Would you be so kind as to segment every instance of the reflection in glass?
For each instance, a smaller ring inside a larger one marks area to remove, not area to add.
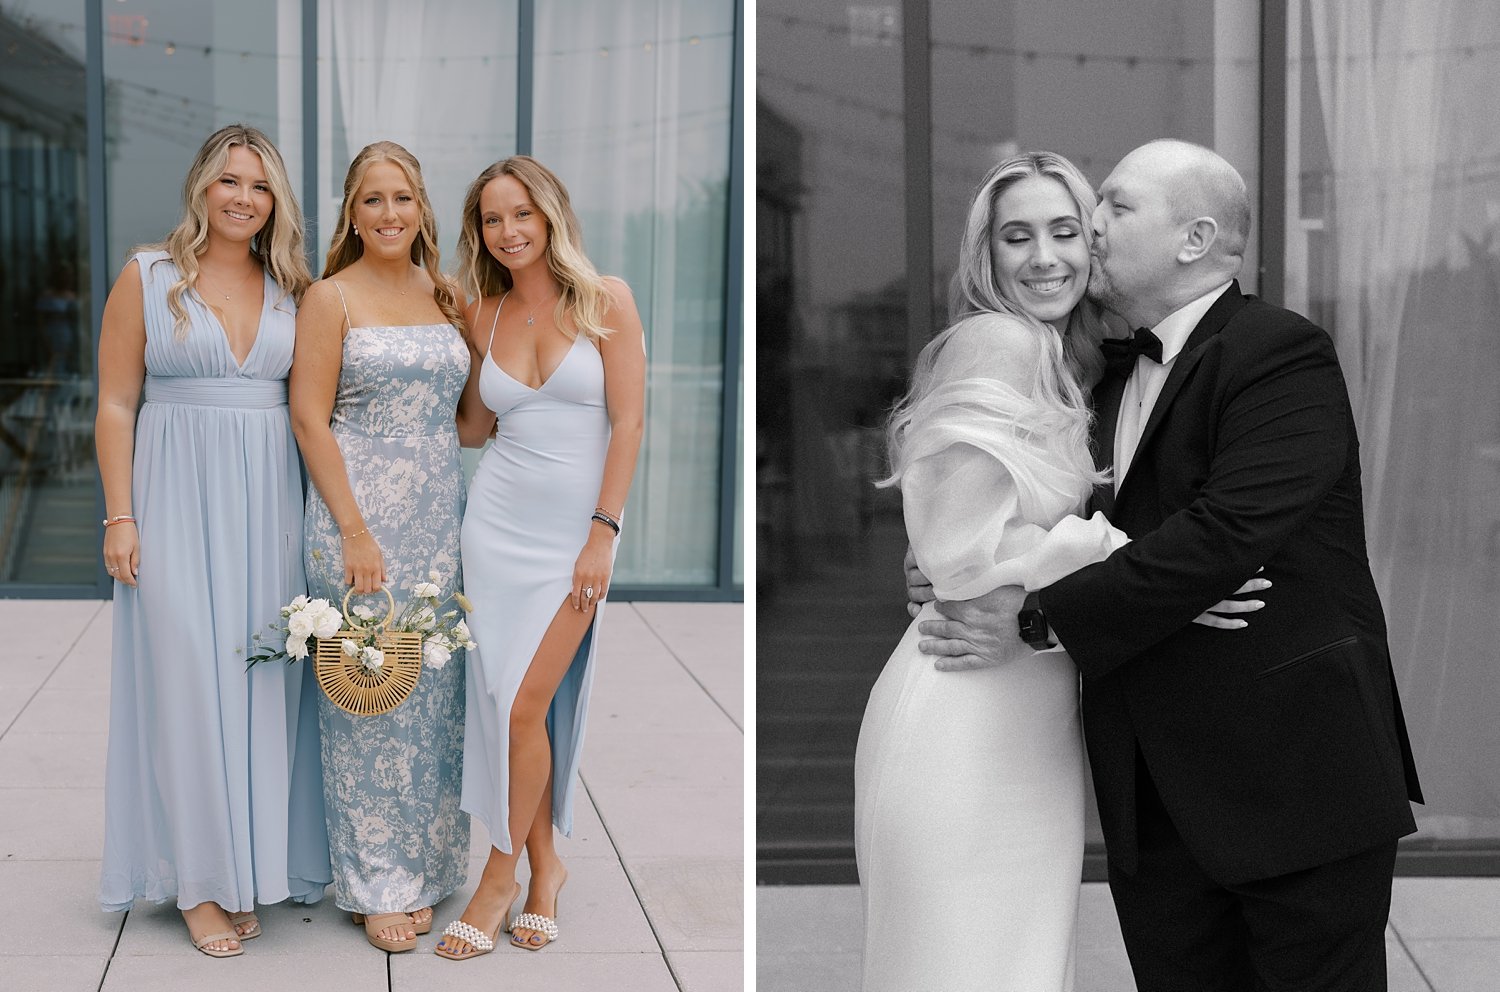
[[[94,351],[88,325],[85,167],[86,146],[82,11],[72,20],[61,19],[57,9],[36,4],[10,4],[0,15],[0,264],[0,310],[7,330],[0,337],[0,583],[93,585],[98,567],[95,480],[93,464]]]

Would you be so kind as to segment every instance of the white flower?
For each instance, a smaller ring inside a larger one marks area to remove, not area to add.
[[[287,638],[285,646],[286,653],[291,660],[301,660],[306,658],[309,653],[305,637],[300,637],[293,635]]]
[[[417,612],[413,618],[413,623],[418,630],[425,631],[431,630],[436,626],[437,618],[434,610],[429,606],[425,606]]]
[[[456,641],[467,649],[471,650],[477,647],[467,626],[466,621],[460,620],[455,625],[453,629],[453,636]]]
[[[361,653],[361,659],[366,668],[377,669],[383,666],[384,654],[381,650],[371,646],[366,646]]]
[[[441,592],[439,585],[429,582],[418,582],[413,585],[412,590],[414,597],[435,599],[440,596]]]
[[[361,653],[361,649],[359,644],[355,640],[349,639],[344,639],[342,643],[342,650],[345,655],[351,658],[357,658]]]
[[[373,619],[375,614],[371,608],[363,604],[357,604],[351,611],[354,616],[363,621],[368,621]]]
[[[303,641],[314,632],[316,625],[314,618],[305,608],[293,613],[288,619],[288,631],[290,635]]]
[[[324,639],[335,636],[343,624],[343,616],[337,608],[327,605],[322,611],[316,614],[315,621],[314,636]]]
[[[438,639],[430,638],[423,644],[423,655],[425,663],[433,669],[440,669],[446,665],[451,657],[450,650],[438,643]]]
[[[309,601],[307,595],[298,595],[288,604],[288,608],[294,611],[308,605]]]

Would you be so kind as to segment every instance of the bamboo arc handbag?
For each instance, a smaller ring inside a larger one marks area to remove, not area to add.
[[[363,624],[349,615],[349,600],[354,591],[352,586],[344,597],[341,611],[347,626],[332,637],[318,640],[315,653],[315,676],[324,693],[334,705],[356,716],[373,716],[389,712],[404,702],[416,685],[422,670],[422,633],[388,630],[396,615],[395,600],[388,588],[382,587],[389,604],[386,619]],[[364,644],[372,635],[375,648],[383,653],[383,661],[376,667],[370,667],[363,656]],[[350,655],[345,648],[346,641],[354,644],[361,649]]]

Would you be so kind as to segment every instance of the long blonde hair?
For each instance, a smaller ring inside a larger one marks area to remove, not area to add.
[[[544,258],[561,291],[553,313],[556,324],[570,339],[578,333],[599,341],[611,333],[602,324],[614,301],[605,283],[584,252],[581,228],[564,185],[558,177],[534,158],[518,154],[491,164],[472,182],[466,192],[457,247],[457,277],[465,292],[475,297],[493,296],[510,290],[514,282],[509,272],[490,252],[484,242],[479,200],[484,189],[492,180],[508,174],[520,182],[546,221],[548,237]]]
[[[321,278],[328,279],[361,258],[364,253],[364,243],[354,231],[353,212],[355,198],[369,168],[377,162],[391,162],[401,169],[416,196],[420,211],[419,234],[411,246],[410,261],[423,267],[434,283],[433,298],[447,321],[461,330],[465,327],[461,306],[450,282],[440,271],[435,217],[422,175],[420,164],[414,155],[402,146],[392,141],[378,141],[366,145],[353,159],[346,174],[339,225],[330,244]]]
[[[282,291],[298,305],[312,280],[304,254],[304,230],[302,212],[291,187],[281,155],[269,138],[257,128],[236,122],[213,133],[200,148],[185,178],[182,197],[184,210],[182,218],[162,243],[133,247],[131,254],[145,250],[165,250],[182,277],[168,289],[167,302],[174,319],[174,334],[179,341],[188,335],[189,319],[183,297],[190,290],[196,290],[200,269],[198,259],[207,249],[209,231],[206,190],[224,174],[231,148],[242,145],[259,155],[273,199],[273,208],[265,224],[251,242],[250,252]]]
[[[1098,199],[1082,173],[1068,159],[1049,151],[1027,151],[1010,156],[994,166],[979,184],[969,210],[960,246],[958,267],[950,287],[949,310],[950,327],[975,314],[994,313],[1012,316],[1032,332],[1040,346],[1041,353],[1030,393],[1041,406],[1062,412],[1056,451],[1088,451],[1092,418],[1084,388],[1101,377],[1104,364],[1099,342],[1107,329],[1098,307],[1085,296],[1070,314],[1065,331],[1060,335],[1005,295],[995,273],[992,239],[999,197],[1014,184],[1033,175],[1058,181],[1076,202],[1085,243],[1091,246],[1093,234],[1090,219]],[[936,387],[932,370],[948,335],[940,334],[923,349],[914,366],[910,390],[894,407],[887,428],[888,452],[893,474],[881,484],[896,484],[903,468],[903,439],[915,409]],[[1091,464],[1077,468],[1086,477],[1093,477]]]

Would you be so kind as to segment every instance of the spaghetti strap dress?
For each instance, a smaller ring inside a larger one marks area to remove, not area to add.
[[[467,620],[478,647],[469,654],[462,808],[485,825],[494,846],[507,853],[513,852],[508,830],[509,730],[511,706],[540,642],[572,585],[573,568],[588,537],[611,433],[602,356],[590,340],[580,333],[554,372],[536,390],[510,376],[495,361],[487,345],[479,380],[482,401],[497,415],[497,435],[477,466],[470,488],[462,533],[464,588],[475,608]],[[553,760],[552,801],[554,825],[567,837],[573,830],[573,800],[604,606],[603,600],[553,698],[546,720]],[[504,300],[502,296],[490,333],[490,345]]]
[[[105,796],[105,842],[98,899],[104,910],[127,910],[138,899],[190,908],[211,900],[229,912],[251,911],[255,903],[316,902],[330,878],[321,794],[314,684],[307,666],[261,664],[246,672],[246,651],[289,599],[303,591],[301,474],[287,406],[287,380],[293,353],[295,305],[267,275],[257,337],[243,364],[236,360],[218,320],[193,291],[182,297],[189,319],[186,337],[178,340],[166,294],[181,277],[165,251],[138,253],[146,332],[144,398],[136,420],[131,502],[141,539],[138,587],[115,583],[112,616],[113,655]]]
[[[333,705],[320,690],[317,695],[335,898],[340,909],[366,914],[409,912],[436,904],[463,884],[467,873],[470,825],[459,809],[464,700],[464,653],[458,649],[443,668],[424,663],[417,686],[399,706],[380,716],[355,716]],[[405,326],[348,326],[331,421],[356,504],[379,545],[398,615],[410,597],[412,586],[436,571],[443,600],[452,595],[459,575],[459,526],[465,496],[454,415],[470,366],[467,346],[457,328],[445,323]],[[341,532],[316,486],[308,487],[305,538],[311,594],[340,604],[344,595]],[[387,606],[383,596],[351,600],[351,609],[360,601],[383,614]]]

